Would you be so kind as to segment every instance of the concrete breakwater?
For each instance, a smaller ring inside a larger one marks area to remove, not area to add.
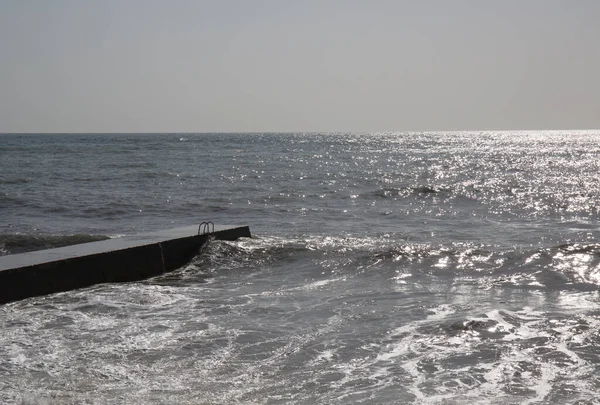
[[[145,234],[112,239],[20,254],[10,255],[0,257],[0,304],[6,303],[32,297],[81,288],[96,284],[135,281],[145,279],[177,269],[190,261],[204,243],[211,237],[221,240],[235,240],[241,237],[251,237],[249,226],[228,226],[200,227],[196,225]]]

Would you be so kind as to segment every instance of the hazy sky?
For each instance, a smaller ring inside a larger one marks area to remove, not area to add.
[[[600,0],[413,0],[0,0],[0,132],[141,132],[374,131],[513,129],[600,129]]]

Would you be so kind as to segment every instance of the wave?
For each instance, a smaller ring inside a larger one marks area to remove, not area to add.
[[[287,277],[292,273],[301,275],[316,282],[326,277],[365,277],[374,274],[398,284],[409,284],[413,281],[447,282],[451,285],[468,284],[477,286],[482,289],[507,288],[554,290],[572,289],[590,291],[600,288],[600,244],[567,244],[535,249],[500,249],[490,246],[467,244],[438,245],[413,243],[399,240],[397,235],[386,235],[375,237],[354,237],[310,236],[294,238],[285,238],[269,236],[230,242],[213,240],[204,246],[199,254],[186,266],[170,276],[173,280],[204,281],[206,277],[253,272],[267,271],[278,277]]]
[[[0,234],[0,255],[15,254],[54,248],[109,239],[109,237],[105,235],[76,234],[72,235],[30,235],[8,234]]]
[[[419,185],[415,186],[393,187],[387,187],[381,188],[368,194],[378,197],[383,198],[398,197],[419,196],[423,196],[432,195],[436,194],[450,191],[448,188],[438,187],[427,185]]]
[[[599,208],[597,204],[598,194],[596,184],[575,189],[553,190],[547,184],[529,185],[513,180],[493,180],[484,182],[470,179],[465,181],[446,184],[436,184],[396,185],[381,187],[353,194],[351,198],[401,201],[406,200],[412,202],[416,201],[440,204],[451,203],[459,210],[471,210],[473,203],[485,208],[486,214],[490,209],[495,212],[527,217],[537,217],[541,215],[574,214],[583,218],[591,218],[598,212]]]
[[[480,189],[471,184],[458,184],[451,186],[446,184],[434,185],[429,184],[425,185],[415,185],[392,187],[383,187],[359,195],[369,199],[373,198],[380,199],[411,199],[426,200],[432,198],[438,198],[442,200],[457,200],[463,202],[471,202],[475,200],[480,200],[485,197]]]
[[[19,184],[23,184],[27,183],[31,181],[31,179],[23,177],[15,177],[17,178],[12,178],[0,179],[0,184],[7,185]]]
[[[5,204],[5,207],[9,206],[13,206],[18,207],[22,205],[27,203],[27,200],[24,199],[20,197],[14,195],[10,195],[6,193],[0,193],[0,203]]]
[[[202,246],[197,255],[186,265],[176,271],[153,279],[152,283],[184,284],[189,283],[205,282],[210,278],[215,276],[233,273],[237,274],[260,271],[276,263],[297,261],[302,259],[302,253],[306,254],[310,249],[289,239],[270,237],[255,237],[234,241],[223,241],[212,239]]]

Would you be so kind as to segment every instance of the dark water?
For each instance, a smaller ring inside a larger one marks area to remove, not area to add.
[[[0,306],[0,403],[65,404],[375,403],[444,404],[599,403],[600,383],[600,228],[600,131],[582,132],[506,132],[422,134],[203,134],[95,135],[0,135],[0,249],[6,254],[210,221],[220,224],[249,224],[256,237],[235,242],[212,242],[187,266],[166,276],[138,283],[102,286]]]

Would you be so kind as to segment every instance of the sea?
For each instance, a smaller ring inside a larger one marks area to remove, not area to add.
[[[230,242],[210,240],[190,263],[171,273],[139,282],[102,285],[0,305],[0,404],[600,404],[600,131],[485,131],[412,133],[0,134],[0,251],[5,255],[210,222],[220,225],[248,225],[254,236]]]

